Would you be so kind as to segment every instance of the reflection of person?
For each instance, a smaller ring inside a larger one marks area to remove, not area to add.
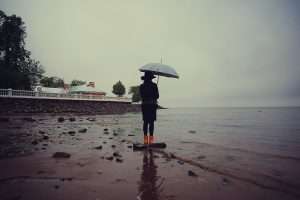
[[[143,122],[144,142],[144,144],[150,144],[154,142],[154,135],[153,137],[154,129],[154,121],[156,120],[157,100],[159,96],[158,88],[156,84],[152,82],[152,79],[155,78],[155,77],[152,72],[147,72],[140,78],[145,81],[140,85],[140,93],[142,101],[142,111],[144,124]],[[150,135],[148,138],[148,131],[149,130]]]
[[[151,150],[147,151],[144,151],[143,164],[143,170],[141,176],[141,180],[139,184],[139,196],[141,200],[156,200],[160,199],[159,194],[160,193],[162,184],[157,184],[158,177],[157,176],[157,167],[154,162],[153,158],[153,154]]]

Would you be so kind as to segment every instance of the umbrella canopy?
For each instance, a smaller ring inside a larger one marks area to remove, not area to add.
[[[142,73],[143,72],[149,71],[156,75],[162,76],[175,78],[179,78],[179,76],[175,70],[170,66],[164,64],[158,63],[150,63],[143,66],[139,69]]]

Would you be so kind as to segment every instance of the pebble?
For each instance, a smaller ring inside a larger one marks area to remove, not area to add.
[[[229,184],[230,181],[226,178],[224,176],[222,179],[223,184],[225,185]]]
[[[190,170],[189,169],[188,174],[189,176],[196,177],[198,176],[196,173]]]
[[[78,132],[81,133],[86,133],[87,132],[87,128],[81,128],[83,129],[79,129]]]
[[[113,160],[113,156],[108,156],[110,157],[106,157],[107,160]]]
[[[118,153],[120,152],[114,152],[113,155],[115,157],[123,157]]]
[[[84,163],[78,162],[77,165],[81,167],[84,167],[86,165]]]
[[[92,122],[97,120],[95,119],[97,118],[87,118],[87,120]]]
[[[50,137],[46,135],[44,136],[43,137],[44,140],[48,140],[49,138]]]
[[[169,154],[170,156],[170,158],[175,159],[176,159],[176,158],[175,154],[171,153]]]
[[[53,154],[52,157],[55,158],[70,158],[71,156],[71,154],[64,152],[57,152]]]
[[[32,141],[33,146],[34,145],[37,145],[39,143],[37,142],[39,141],[36,140]]]
[[[73,122],[76,121],[75,117],[71,117],[70,119],[69,117],[69,121]]]
[[[72,136],[74,136],[76,132],[74,131],[68,131],[68,134]]]
[[[199,160],[205,159],[207,157],[203,155],[199,156],[196,158]]]
[[[93,149],[101,150],[103,148],[102,145],[100,145],[96,147]]]
[[[177,162],[182,165],[184,164],[184,161],[178,160]]]
[[[60,117],[56,120],[59,122],[64,122],[66,120],[62,117]]]

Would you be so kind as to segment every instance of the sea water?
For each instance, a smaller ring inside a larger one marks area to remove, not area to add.
[[[179,144],[183,141],[205,143],[213,145],[271,154],[276,154],[284,156],[300,157],[300,107],[289,107],[287,108],[176,108],[159,110],[156,125],[156,133],[158,138],[162,138],[167,141],[175,144]]]

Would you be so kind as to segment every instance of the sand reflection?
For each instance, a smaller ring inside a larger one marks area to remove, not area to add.
[[[164,189],[162,188],[163,182],[158,180],[161,178],[157,175],[157,165],[155,165],[154,159],[154,155],[151,149],[148,150],[145,150],[143,156],[143,170],[141,176],[141,180],[139,184],[139,192],[138,199],[145,200],[157,200],[161,199],[160,195]]]

